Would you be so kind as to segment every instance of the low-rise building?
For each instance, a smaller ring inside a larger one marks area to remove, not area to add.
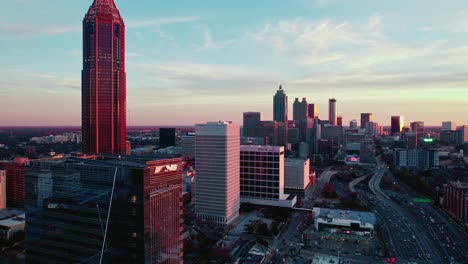
[[[20,231],[24,231],[25,225],[25,214],[21,214],[21,215],[6,219],[0,221],[0,238],[6,240],[10,240],[16,233]]]
[[[314,208],[313,211],[315,231],[322,231],[347,235],[352,235],[374,237],[374,227],[376,223],[376,217],[374,213],[366,212],[343,210],[339,210],[324,208]]]
[[[310,163],[309,159],[291,159],[287,158],[284,165],[285,171],[285,183],[284,187],[286,193],[294,193],[297,191],[304,192],[308,187],[310,183]]]
[[[443,204],[447,211],[451,215],[460,222],[466,226],[468,226],[468,183],[466,182],[451,181],[444,185],[443,194]]]

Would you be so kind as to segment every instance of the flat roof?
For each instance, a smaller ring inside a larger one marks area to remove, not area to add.
[[[23,215],[26,213],[22,210],[16,209],[2,209],[4,210],[0,210],[0,220],[7,219],[16,216]]]
[[[338,264],[339,262],[339,257],[329,255],[319,254],[315,254],[313,260],[312,264]]]
[[[376,222],[376,217],[375,213],[370,212],[356,211],[336,209],[324,208],[314,208],[315,218],[324,218],[343,219],[350,220],[359,221],[363,223],[369,223],[373,225],[375,225],[377,221]]]
[[[6,219],[0,221],[0,226],[13,227],[18,225],[26,223],[25,222],[25,214],[23,214],[12,218]]]

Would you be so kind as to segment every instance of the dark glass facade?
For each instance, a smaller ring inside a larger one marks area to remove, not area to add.
[[[82,114],[83,152],[93,154],[100,153],[117,154],[126,155],[126,84],[125,61],[125,25],[113,0],[95,0],[91,6],[83,21],[83,59],[82,82]]]
[[[169,147],[171,146],[175,146],[176,136],[176,129],[174,128],[160,128],[159,131],[160,143],[160,147],[163,148]]]
[[[152,161],[145,161],[141,159],[122,159],[111,157],[93,157],[89,159],[73,158],[32,162],[26,173],[26,216],[28,220],[26,231],[26,247],[28,263],[99,263],[102,254],[103,263],[159,263],[178,264],[182,263],[182,182],[181,159],[172,159]]]

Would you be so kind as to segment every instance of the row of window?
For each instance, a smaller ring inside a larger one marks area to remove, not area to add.
[[[273,187],[261,186],[253,186],[241,185],[240,187],[241,191],[246,191],[264,193],[279,193],[279,187],[277,186]]]
[[[244,197],[260,198],[263,199],[279,199],[279,195],[277,194],[258,193],[245,192],[241,191],[240,195]]]

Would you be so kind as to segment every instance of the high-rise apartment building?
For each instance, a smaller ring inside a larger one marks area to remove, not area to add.
[[[333,126],[336,125],[337,111],[337,101],[335,98],[331,98],[330,100],[329,98],[329,124]]]
[[[128,158],[114,156],[96,156],[85,158],[69,158],[54,160],[33,161],[26,171],[26,217],[28,221],[26,232],[27,263],[162,263],[183,264],[182,191],[182,159],[148,160],[142,157]]]
[[[83,20],[83,59],[82,82],[82,133],[83,137],[82,148],[83,152],[92,154],[100,153],[125,155],[127,135],[126,126],[126,84],[125,61],[125,25],[113,0],[94,0]]]
[[[452,131],[456,130],[456,123],[451,121],[445,121],[443,122],[442,123],[442,131]]]
[[[284,90],[283,90],[281,84],[280,86],[273,98],[273,120],[279,122],[281,122],[287,124],[288,122],[288,98]]]
[[[318,109],[318,105],[314,103],[312,103],[308,105],[308,116],[313,119],[316,118],[318,118],[318,113],[319,115]]]
[[[205,124],[196,124],[196,131],[195,167],[197,172],[196,181],[196,196],[195,213],[200,220],[210,223],[226,226],[232,223],[239,215],[240,197],[240,127],[230,122],[223,122],[209,122]]]
[[[243,136],[248,137],[259,137],[261,133],[261,122],[263,119],[263,114],[260,112],[244,112],[243,115]]]
[[[372,113],[361,113],[361,124],[360,128],[363,129],[365,129],[366,125],[366,123],[374,121],[373,120]]]
[[[404,126],[404,117],[402,116],[392,116],[391,119],[391,136],[400,136]]]

